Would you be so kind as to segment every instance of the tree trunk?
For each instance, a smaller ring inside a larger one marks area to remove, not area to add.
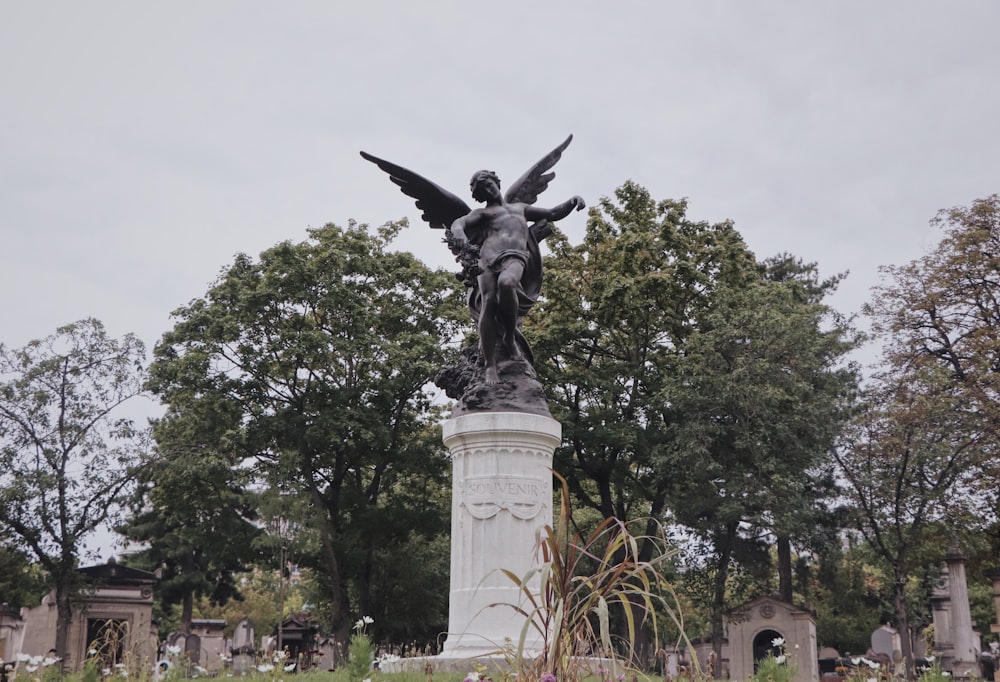
[[[791,557],[790,541],[788,537],[777,536],[777,565],[779,585],[779,596],[782,601],[791,604],[793,600],[792,566]]]
[[[716,537],[718,556],[714,585],[711,622],[711,639],[716,661],[721,661],[723,640],[725,636],[724,624],[726,600],[726,587],[728,580],[728,570],[732,555],[732,541],[735,536],[737,525],[733,524],[727,524],[723,530],[724,535]],[[720,671],[716,670],[716,675]]]
[[[896,627],[900,637],[902,658],[905,669],[905,679],[914,679],[914,668],[913,655],[905,593],[906,573],[899,567],[895,567],[894,572],[894,607],[896,619]]]
[[[371,606],[371,584],[374,561],[375,559],[373,549],[367,549],[365,558],[362,563],[361,570],[358,582],[358,604],[359,616],[374,616]]]
[[[68,635],[73,616],[70,590],[65,586],[57,585],[56,590],[57,615],[55,649],[57,657],[61,658],[62,669],[65,674],[71,672],[74,664],[71,660],[71,656],[68,647]]]
[[[321,530],[321,542],[326,560],[329,576],[329,583],[331,602],[331,618],[335,636],[338,641],[346,643],[349,637],[353,623],[349,615],[349,605],[347,593],[342,584],[338,558],[329,529],[324,526]]]
[[[663,486],[657,492],[652,499],[649,511],[649,515],[644,532],[646,537],[640,545],[637,561],[642,562],[649,562],[659,547],[652,539],[658,537],[660,533],[660,525],[657,520],[662,517],[666,501],[666,490]],[[635,649],[638,660],[641,664],[654,659],[657,645],[650,620],[643,617],[636,627],[636,634]],[[635,613],[643,613],[644,604],[637,593],[629,597]]]
[[[191,634],[193,614],[193,591],[186,590],[182,599],[182,608],[179,625],[179,632],[185,635]]]

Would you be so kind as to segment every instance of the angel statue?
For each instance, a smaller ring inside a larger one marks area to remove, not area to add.
[[[539,241],[552,233],[547,221],[557,221],[586,205],[578,195],[550,209],[535,207],[534,203],[556,175],[550,171],[572,140],[571,134],[565,141],[537,162],[502,194],[498,176],[492,171],[477,171],[470,182],[472,197],[486,205],[472,209],[460,198],[414,172],[362,151],[361,155],[387,173],[406,195],[414,198],[424,220],[433,228],[444,229],[446,242],[464,269],[458,276],[469,287],[468,304],[479,331],[479,353],[482,369],[480,373],[456,370],[463,378],[447,379],[448,370],[439,375],[438,381],[454,399],[461,397],[468,409],[500,410],[509,408],[497,402],[497,396],[505,392],[501,384],[516,383],[524,374],[534,380],[531,351],[521,331],[522,320],[537,299],[541,290],[542,268]]]

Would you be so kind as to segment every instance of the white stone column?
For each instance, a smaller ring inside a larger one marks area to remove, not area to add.
[[[951,672],[954,677],[966,678],[979,676],[978,667],[977,647],[974,642],[974,636],[969,604],[964,557],[954,545],[946,558],[949,570],[949,585],[951,600],[953,639],[953,659]]]
[[[443,439],[453,461],[449,631],[441,655],[445,657],[476,657],[496,652],[509,639],[515,646],[526,619],[507,604],[524,604],[524,599],[514,583],[496,569],[507,569],[521,578],[536,564],[537,541],[544,526],[552,524],[552,456],[561,439],[561,424],[549,417],[525,413],[485,412],[462,415],[446,421],[443,428]],[[541,641],[529,631],[525,649],[537,651]]]

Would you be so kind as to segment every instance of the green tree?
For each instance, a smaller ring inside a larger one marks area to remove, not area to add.
[[[36,564],[31,561],[31,557],[25,552],[17,548],[16,543],[0,540],[0,604],[4,604],[13,609],[37,606],[49,588],[44,571]]]
[[[308,572],[300,576],[300,582],[292,583],[278,571],[267,568],[255,568],[236,577],[242,599],[230,600],[223,604],[202,597],[195,602],[194,611],[197,618],[220,619],[226,621],[226,635],[231,636],[238,622],[245,617],[250,619],[258,636],[277,633],[280,621],[292,614],[303,610],[305,605],[305,595],[308,591],[311,578]],[[280,600],[277,595],[280,591],[285,592]]]
[[[668,397],[676,415],[670,430],[674,446],[667,451],[659,467],[673,471],[671,493],[675,517],[709,542],[714,550],[713,642],[721,641],[724,611],[731,605],[726,597],[729,567],[737,562],[753,572],[753,565],[770,565],[769,543],[777,544],[783,598],[791,600],[791,539],[808,538],[821,510],[817,502],[830,482],[821,469],[849,410],[855,379],[854,370],[843,364],[844,355],[852,348],[850,332],[795,279],[761,280],[737,288],[721,287],[709,309],[700,314],[697,329],[688,339]]]
[[[959,393],[967,412],[975,413],[978,423],[970,426],[993,439],[1000,423],[1000,194],[974,201],[970,207],[957,207],[940,211],[931,223],[944,231],[941,241],[924,256],[902,266],[882,267],[883,282],[873,289],[872,298],[864,311],[872,320],[874,330],[885,344],[885,363],[894,371],[912,375],[923,367],[935,367],[952,385],[950,391]],[[998,476],[994,475],[991,489],[995,490]]]
[[[371,538],[360,531],[392,518],[394,534],[437,533],[446,523],[428,480],[443,479],[448,465],[442,447],[421,436],[437,418],[428,384],[445,360],[445,343],[453,338],[462,305],[451,274],[429,269],[409,254],[390,251],[388,247],[401,225],[387,225],[372,235],[366,227],[351,223],[347,230],[331,225],[309,231],[309,239],[296,245],[286,241],[262,253],[258,262],[241,254],[205,295],[175,312],[177,323],[156,347],[151,384],[168,405],[183,404],[196,412],[220,404],[239,412],[239,422],[224,438],[236,456],[249,459],[256,477],[275,490],[302,498],[311,508],[308,516],[295,520],[317,533],[319,553],[301,559],[326,578],[332,628],[345,637],[352,623],[351,588],[370,593],[366,565],[375,542],[393,542],[389,532]],[[403,489],[411,502],[400,502]],[[416,513],[401,513],[400,505]]]
[[[100,321],[87,319],[59,328],[54,335],[31,342],[19,350],[0,345],[0,493],[0,523],[46,572],[56,591],[57,615],[56,650],[68,665],[67,632],[73,616],[73,598],[79,588],[78,562],[84,540],[97,530],[112,524],[119,518],[138,469],[145,459],[145,433],[134,426],[121,409],[126,402],[142,394],[144,375],[144,347],[131,333],[117,340],[109,337]]]
[[[911,575],[917,567],[941,561],[950,541],[948,529],[972,529],[979,525],[978,497],[970,493],[978,484],[977,466],[984,435],[967,424],[959,428],[960,417],[968,408],[935,368],[927,367],[918,372],[920,381],[908,382],[898,375],[880,377],[880,381],[869,389],[866,407],[845,432],[835,456],[854,515],[854,524],[888,567],[891,574],[895,624],[900,633],[910,632],[908,593]],[[910,638],[903,634],[901,650],[910,673],[914,670]],[[931,548],[930,555],[921,552]]]
[[[870,645],[870,634],[883,623],[891,621],[893,612],[890,577],[882,568],[883,564],[866,544],[843,547],[838,540],[824,546],[817,554],[814,585],[810,589],[811,602],[816,610],[817,645],[833,647],[843,655],[865,653]]]
[[[803,520],[804,500],[817,498],[818,468],[844,416],[856,378],[843,359],[855,341],[847,323],[821,302],[840,280],[819,281],[814,267],[785,255],[760,264],[730,222],[712,225],[687,219],[685,202],[655,202],[643,188],[628,182],[591,212],[584,241],[578,248],[556,238],[547,268],[545,309],[531,328],[533,342],[546,362],[539,367],[556,415],[563,423],[567,446],[557,452],[556,466],[570,481],[577,498],[606,516],[659,518],[668,513],[707,540],[714,549],[712,638],[720,647],[730,568],[737,561],[753,572],[752,565],[768,561],[767,538],[789,539],[811,525]]]
[[[565,444],[556,454],[556,466],[582,504],[598,511],[603,518],[661,517],[667,507],[668,479],[652,467],[656,455],[670,444],[663,438],[665,427],[673,422],[672,408],[662,400],[681,358],[683,346],[693,331],[696,311],[707,308],[720,281],[748,282],[757,278],[753,257],[731,224],[710,225],[687,220],[685,202],[655,202],[645,190],[630,181],[616,191],[616,202],[605,198],[591,213],[583,243],[574,247],[558,233],[548,240],[552,254],[546,261],[545,299],[538,314],[525,321],[538,357],[538,371],[556,418],[563,423]]]
[[[906,596],[911,572],[928,559],[913,556],[924,547],[937,547],[937,558],[956,536],[996,521],[996,490],[1000,482],[997,445],[1000,422],[1000,245],[1000,194],[964,206],[941,211],[932,222],[945,231],[941,241],[924,256],[902,266],[883,267],[884,281],[873,290],[872,302],[864,308],[884,346],[883,367],[868,390],[868,407],[853,426],[838,453],[838,461],[856,511],[856,524],[892,571],[896,626],[903,633],[910,627]],[[903,638],[903,653],[912,671],[912,657],[907,636]]]
[[[248,564],[255,556],[253,541],[261,532],[253,523],[256,513],[252,498],[244,489],[245,472],[234,467],[235,461],[211,449],[192,445],[162,448],[143,473],[144,484],[137,496],[139,508],[119,530],[129,540],[140,543],[141,550],[129,558],[131,563],[153,570],[161,569],[158,596],[165,613],[172,604],[181,604],[178,632],[190,633],[194,602],[198,597],[207,597],[212,603],[223,604],[232,598],[241,598],[236,581],[237,574],[248,570]],[[162,432],[166,424],[161,421],[156,430]]]

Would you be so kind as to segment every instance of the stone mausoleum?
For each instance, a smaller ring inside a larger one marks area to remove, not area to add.
[[[816,682],[819,678],[815,617],[813,613],[773,597],[762,597],[746,603],[730,612],[728,627],[728,643],[729,677],[735,680],[744,680],[755,673],[758,662],[770,653],[775,654],[785,653],[797,667],[794,682]],[[774,641],[779,639],[785,642],[779,647],[774,645]]]
[[[113,558],[108,563],[79,569],[79,573],[92,585],[85,594],[86,606],[76,608],[68,635],[66,668],[75,672],[81,670],[92,644],[111,633],[121,633],[121,638],[114,637],[116,650],[111,653],[120,661],[127,656],[139,661],[148,661],[150,665],[156,660],[158,633],[152,617],[153,589],[158,579],[153,573],[117,564]],[[32,655],[45,656],[55,648],[57,613],[54,589],[44,597],[39,606],[21,609],[19,620],[5,626],[5,640],[12,651]]]

